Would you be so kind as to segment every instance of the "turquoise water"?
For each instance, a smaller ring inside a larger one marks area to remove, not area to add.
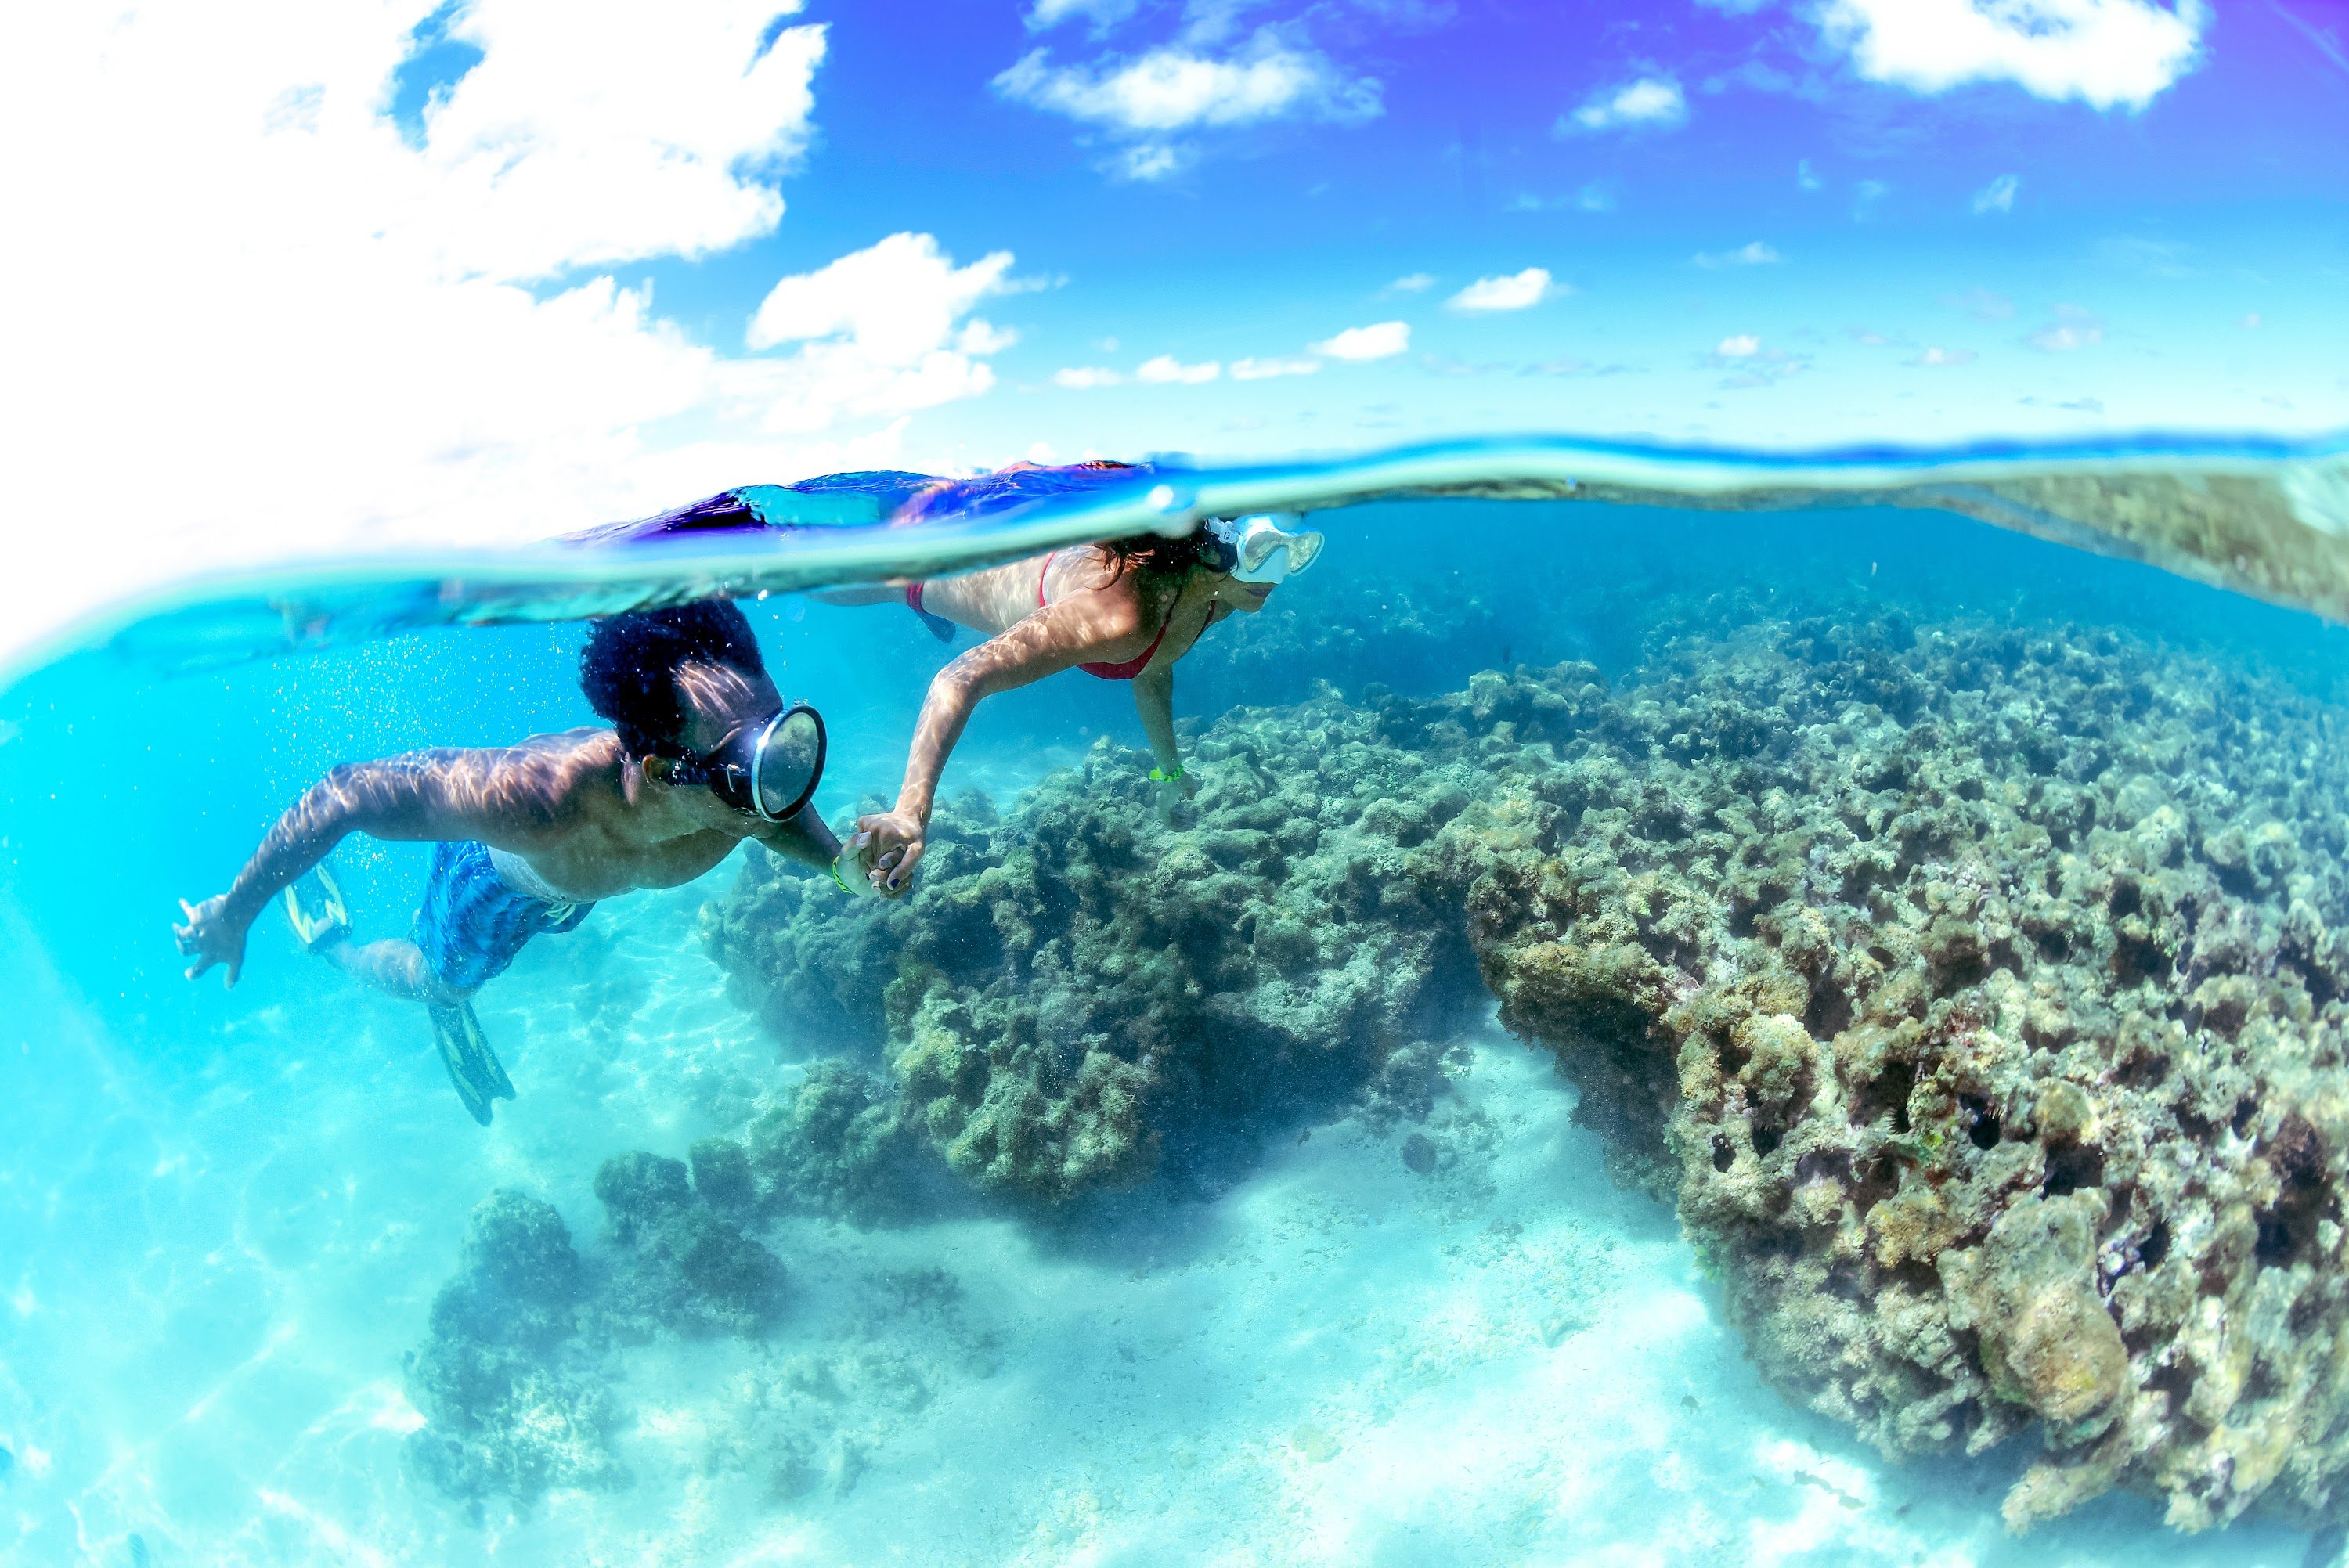
[[[771,550],[439,562],[213,585],[88,623],[67,645],[23,651],[0,704],[0,1553],[25,1563],[2267,1563],[2324,1561],[2330,1492],[2247,1494],[2234,1522],[2186,1532],[2151,1461],[2023,1537],[2000,1508],[2042,1453],[2069,1449],[2013,1398],[2012,1432],[1969,1457],[1962,1438],[1891,1457],[1754,1350],[1754,1255],[1717,1251],[1697,1197],[1631,1180],[1577,1048],[1498,1016],[1473,960],[1440,958],[1407,1028],[1433,1047],[1408,1083],[1382,1068],[1286,1086],[1229,1063],[1154,1104],[1173,1153],[1072,1197],[986,1183],[914,1138],[859,1174],[905,1188],[880,1208],[768,1188],[724,1223],[787,1271],[780,1296],[742,1321],[626,1305],[657,1266],[596,1180],[611,1157],[736,1139],[838,1061],[885,1086],[903,1055],[874,976],[842,957],[837,996],[761,991],[825,972],[821,954],[746,973],[740,932],[786,929],[827,954],[899,939],[740,853],[691,886],[607,902],[580,932],[534,942],[479,1006],[520,1094],[485,1130],[463,1116],[415,1008],[354,989],[264,915],[236,989],[181,979],[173,901],[218,892],[283,807],[331,765],[428,745],[474,747],[593,721],[575,686],[576,614],[719,584],[740,592],[781,688],[824,709],[834,753],[818,803],[836,823],[892,793],[938,646],[903,609],[824,606],[791,591],[931,561],[963,565],[1206,510],[1328,499],[1326,562],[1278,590],[1263,617],[1215,627],[1178,672],[1176,707],[1208,791],[1310,772],[1350,714],[1380,713],[1399,769],[1435,758],[1445,697],[1573,665],[1622,705],[1568,738],[1526,718],[1439,761],[1475,796],[1518,748],[1563,765],[1621,738],[1668,676],[1728,707],[1780,712],[1857,645],[1889,682],[1959,647],[2002,648],[1985,692],[2066,654],[2128,725],[2174,699],[2187,729],[2226,736],[2223,769],[2137,759],[2121,727],[2075,786],[2121,803],[2139,773],[2174,785],[2179,844],[2140,868],[2230,890],[2248,914],[2344,928],[2329,771],[2261,749],[2340,733],[2349,668],[2333,577],[2337,449],[2171,444],[2142,449],[1760,461],[1522,445],[1407,454],[1373,466],[1166,474],[1108,503]],[[983,704],[946,778],[969,856],[923,874],[974,889],[980,861],[1133,814],[1147,758],[1127,690],[1071,673]],[[502,1352],[544,1385],[462,1442],[537,1455],[535,1472],[436,1467],[429,1445],[466,1418],[434,1370],[451,1354],[471,1215],[500,1191],[553,1206],[580,1258],[576,1329]],[[2337,1274],[2339,1004],[2307,980],[2308,1008],[2220,1035],[2214,991],[2170,1021],[2315,1129],[2308,1214],[2333,1240],[2241,1258],[2244,1274]],[[362,936],[404,931],[428,852],[353,838],[334,857]],[[2099,1161],[2131,1159],[2127,1066],[2081,998],[2073,1050],[2037,1078],[2097,1086]],[[1902,726],[1921,765],[1879,789],[1921,799],[1981,704],[1838,692]],[[2047,475],[2218,500],[2178,527],[2060,495],[2024,508],[2011,481]],[[2183,1441],[2182,1364],[2167,1342],[2127,1344],[2147,1433]],[[2297,1446],[2323,1452],[2342,1413],[2329,1384],[2278,1390],[2248,1373],[2242,1409],[2290,1410]],[[2199,1124],[2212,1160],[2285,1168],[2257,1108]],[[2301,847],[2291,876],[2223,847],[2238,796]],[[1132,896],[1154,864],[1218,853],[1226,830],[1177,822],[1136,851]],[[2088,874],[2159,814],[2114,806],[2067,851]],[[2046,948],[1954,978],[1934,1002],[2058,971]],[[1957,842],[1915,875],[1938,885],[2010,851]],[[1658,740],[1654,767],[1692,768],[1744,741],[1713,738]],[[2249,1297],[2214,1290],[2200,1311],[2254,1337]],[[2339,1307],[2313,1284],[2295,1334],[2336,1333]],[[1054,981],[1053,996],[1124,984],[1112,965]],[[1401,886],[1418,863],[1370,857],[1363,875]],[[1566,830],[1513,855],[1565,856]],[[1823,1046],[1861,1027],[1811,1016]]]

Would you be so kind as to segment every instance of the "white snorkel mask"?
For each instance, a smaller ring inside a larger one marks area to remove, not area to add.
[[[1321,531],[1295,528],[1304,519],[1298,513],[1257,513],[1233,519],[1208,519],[1204,525],[1206,532],[1217,547],[1217,567],[1237,581],[1269,587],[1308,569],[1319,556],[1325,540]]]

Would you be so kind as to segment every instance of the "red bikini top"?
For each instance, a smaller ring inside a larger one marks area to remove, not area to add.
[[[1166,614],[1152,642],[1143,654],[1132,660],[1117,663],[1092,662],[1080,664],[1078,667],[1100,678],[1111,680],[1133,680],[1147,667],[1162,643],[1175,606],[1170,598]],[[1051,563],[1058,558],[1057,554],[1047,556],[1039,576],[1037,594],[1039,608],[1046,607],[1045,583]]]

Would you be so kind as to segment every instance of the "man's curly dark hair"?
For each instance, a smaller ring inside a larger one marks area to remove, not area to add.
[[[740,609],[727,600],[709,600],[662,610],[626,613],[595,621],[580,653],[580,686],[592,709],[613,725],[628,754],[639,758],[677,754],[686,722],[675,678],[679,666],[691,663],[728,666],[751,676],[764,675],[764,665],[751,626]]]

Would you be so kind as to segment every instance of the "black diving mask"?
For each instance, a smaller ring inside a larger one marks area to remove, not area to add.
[[[812,799],[823,775],[827,748],[826,729],[818,711],[804,704],[790,704],[771,716],[740,726],[705,753],[669,759],[666,781],[682,786],[706,785],[725,805],[777,823],[796,816]]]

